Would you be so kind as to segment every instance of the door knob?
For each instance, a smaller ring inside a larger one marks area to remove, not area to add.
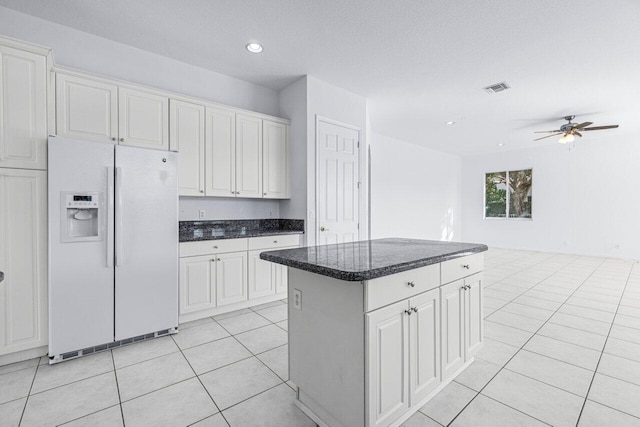
[[[466,269],[470,269],[470,267],[467,263],[467,265],[462,265],[462,267]]]
[[[124,142],[126,140],[124,138],[120,138],[120,142]]]
[[[408,286],[413,287],[415,287],[415,283],[412,281],[408,282],[408,284],[407,282]]]
[[[320,229],[321,232],[328,231],[330,230],[328,229],[323,226],[321,226]]]
[[[408,315],[411,315],[412,314],[412,310],[411,309],[403,311]]]

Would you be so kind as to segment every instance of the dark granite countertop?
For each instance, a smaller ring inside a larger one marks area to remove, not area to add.
[[[2,272],[0,272],[0,281],[1,283],[4,279],[4,273]]]
[[[360,281],[373,279],[484,251],[488,249],[486,245],[482,244],[437,241],[413,239],[387,238],[349,243],[318,246],[264,252],[259,256],[262,259],[322,275],[346,281]]]
[[[230,239],[291,234],[300,234],[304,233],[304,220],[276,219],[258,219],[256,220],[222,220],[200,221],[180,221],[179,226],[179,242],[186,242],[208,240]]]

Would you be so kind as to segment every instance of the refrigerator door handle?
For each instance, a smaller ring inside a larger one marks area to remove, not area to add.
[[[107,167],[107,204],[106,209],[107,213],[106,240],[107,244],[106,253],[107,262],[106,260],[107,267],[113,267],[114,263],[114,232],[113,228],[114,222],[114,167]]]
[[[122,189],[123,171],[121,167],[116,167],[115,174],[115,248],[115,266],[122,266],[124,262],[123,245],[123,241],[122,237],[123,231],[123,198]]]

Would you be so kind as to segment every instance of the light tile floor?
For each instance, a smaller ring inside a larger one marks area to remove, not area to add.
[[[640,426],[640,264],[629,261],[522,251],[491,249],[485,256],[484,294],[485,344],[474,363],[406,423],[404,427],[471,426]],[[293,405],[295,394],[288,380],[286,302],[275,302],[181,325],[180,334],[148,341],[52,366],[43,358],[0,367],[0,425],[5,426],[222,426],[240,427],[251,426],[314,426],[313,422]]]

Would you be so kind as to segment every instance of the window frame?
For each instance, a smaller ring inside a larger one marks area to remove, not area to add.
[[[531,206],[531,217],[528,218],[524,217],[509,217],[510,195],[509,185],[507,183],[506,198],[505,217],[487,217],[486,212],[487,208],[486,203],[486,193],[487,189],[486,184],[486,175],[504,172],[506,173],[506,180],[509,181],[509,176],[510,172],[530,170],[532,178],[531,197],[533,200],[533,167],[522,168],[509,170],[505,169],[487,172],[484,173],[483,186],[483,219],[491,221],[496,220],[502,221],[503,220],[528,221],[533,221],[533,203]]]

